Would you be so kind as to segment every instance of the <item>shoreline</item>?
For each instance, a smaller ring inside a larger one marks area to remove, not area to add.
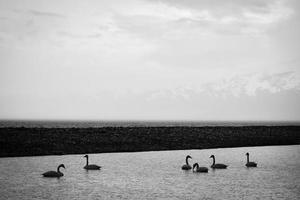
[[[121,127],[217,127],[232,127],[255,126],[300,126],[300,121],[237,121],[214,121],[210,120],[206,121],[188,120],[93,120],[31,120],[5,120],[1,119],[0,122],[0,128],[22,128],[20,127],[29,128],[98,128]]]
[[[212,126],[198,127],[178,126],[176,127],[112,127],[90,128],[27,128],[23,127],[15,128],[0,128],[0,157],[42,156],[51,155],[80,154],[99,153],[136,152],[153,151],[176,150],[200,149],[223,148],[281,145],[296,145],[300,144],[300,126]]]

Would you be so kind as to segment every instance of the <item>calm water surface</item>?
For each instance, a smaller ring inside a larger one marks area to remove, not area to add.
[[[82,155],[47,156],[35,157],[0,158],[0,190],[1,194],[0,199],[300,199],[300,145],[289,146],[253,147],[199,150],[171,151],[124,153],[90,154],[90,164],[98,164],[103,167],[101,171],[84,171],[85,160]],[[217,162],[230,165],[227,170],[209,170],[209,174],[200,174],[182,171],[181,167],[184,163],[186,154],[190,154],[193,158],[192,162],[199,162],[200,166],[207,166],[211,165],[210,155],[215,154]],[[66,169],[61,170],[65,175],[61,178],[44,178],[40,175],[47,170],[54,170],[61,163],[65,163]],[[258,162],[258,167],[250,169],[245,168],[246,152],[250,152],[250,160]]]

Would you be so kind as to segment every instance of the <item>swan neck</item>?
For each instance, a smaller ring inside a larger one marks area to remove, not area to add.
[[[247,163],[249,163],[249,155],[247,155]]]
[[[213,165],[215,165],[215,157],[211,157],[213,158]]]
[[[186,165],[189,165],[188,161],[188,157],[186,157]]]
[[[58,172],[60,172],[60,167],[62,166],[58,166],[57,171]]]
[[[89,162],[88,161],[88,157],[86,157],[86,166],[88,166]]]
[[[196,171],[199,167],[198,163],[197,162],[195,165]]]

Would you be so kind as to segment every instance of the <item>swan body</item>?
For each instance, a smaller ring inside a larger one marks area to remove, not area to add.
[[[226,169],[227,167],[227,165],[219,163],[217,164],[215,164],[211,166],[211,168],[218,169]]]
[[[247,159],[247,163],[244,165],[247,167],[257,167],[257,163],[253,162],[249,162],[249,153],[248,152],[246,153]]]
[[[198,163],[196,163],[193,165],[193,172],[206,173],[208,172],[208,168],[206,167],[199,167]],[[196,170],[194,170],[195,166],[196,168]]]
[[[64,175],[62,174],[64,173],[60,172],[60,169],[61,167],[65,169],[65,168],[64,164],[60,164],[57,169],[57,171],[49,171],[42,174],[44,177],[61,177]]]
[[[84,169],[89,170],[100,170],[101,167],[97,165],[91,164],[93,165],[88,165],[84,166]]]
[[[189,165],[188,161],[189,157],[191,159],[193,158],[189,155],[187,156],[186,157],[186,164],[182,166],[182,170],[189,170],[193,168]]]
[[[210,158],[213,158],[213,165],[212,163],[211,168],[216,169],[226,169],[227,167],[227,165],[219,163],[216,164],[215,161],[215,156],[213,155],[211,155]]]
[[[94,164],[90,164],[90,166],[88,160],[88,155],[83,156],[86,158],[86,162],[87,160],[85,167],[84,165],[84,169],[89,170],[99,170],[102,168],[99,166]]]

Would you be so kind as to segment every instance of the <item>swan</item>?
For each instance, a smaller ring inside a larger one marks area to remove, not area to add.
[[[49,171],[42,174],[44,177],[59,177],[63,176],[63,173],[59,170],[61,167],[65,169],[65,168],[64,164],[60,164],[57,168],[57,171]]]
[[[210,158],[213,158],[213,165],[212,163],[211,168],[216,169],[226,169],[227,167],[227,165],[223,164],[215,164],[215,156],[213,155],[211,155]]]
[[[84,169],[89,170],[100,170],[101,167],[97,165],[91,164],[89,165],[88,159],[88,155],[83,156],[86,158],[86,166],[85,164]]]
[[[208,172],[208,168],[206,167],[199,167],[198,163],[196,163],[193,165],[193,172],[207,173]],[[196,170],[194,170],[195,166],[196,168]]]
[[[189,165],[188,160],[190,157],[191,159],[193,158],[189,155],[187,155],[186,158],[186,164],[182,166],[182,170],[189,170],[193,168]]]
[[[247,162],[245,166],[250,167],[257,167],[257,163],[253,162],[249,162],[249,153],[247,152],[246,154],[247,158]]]

